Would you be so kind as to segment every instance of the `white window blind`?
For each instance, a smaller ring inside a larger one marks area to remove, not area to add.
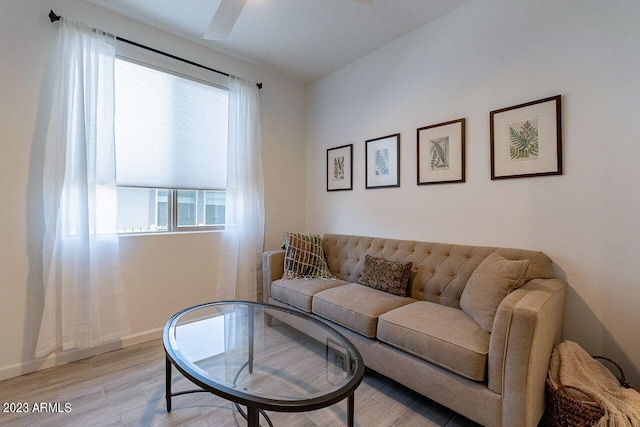
[[[223,190],[226,186],[226,168],[228,125],[228,91],[214,86],[117,58],[115,72],[115,99],[116,169],[118,186]]]

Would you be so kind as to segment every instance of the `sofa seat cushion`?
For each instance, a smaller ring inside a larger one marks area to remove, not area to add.
[[[469,316],[462,310],[425,301],[419,301],[388,312],[380,316],[377,331],[377,338],[382,341],[448,370],[475,381],[483,381],[487,379],[487,370],[490,334],[486,332]]]
[[[348,284],[349,282],[337,279],[332,280],[317,278],[311,279],[283,279],[274,281],[271,286],[271,296],[275,299],[293,306],[303,311],[311,313],[312,309],[312,299],[315,294],[324,290]]]
[[[346,285],[326,290],[315,294],[313,301],[313,313],[370,338],[375,338],[378,318],[381,314],[416,301],[412,298],[402,297],[377,290],[360,284],[351,283]]]

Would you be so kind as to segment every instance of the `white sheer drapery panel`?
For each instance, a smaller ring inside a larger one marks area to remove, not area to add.
[[[229,83],[229,116],[225,221],[222,243],[223,257],[222,270],[218,294],[218,299],[232,299],[256,301],[260,297],[261,281],[261,257],[264,246],[265,218],[263,170],[262,163],[262,148],[259,111],[259,95],[256,83],[230,76]]]
[[[46,144],[43,184],[45,228],[43,254],[44,307],[35,355],[41,357],[53,351],[96,347],[105,342],[121,338],[130,331],[120,271],[120,259],[117,229],[117,193],[115,175],[114,117],[114,83],[115,37],[65,18],[60,22],[56,86]]]

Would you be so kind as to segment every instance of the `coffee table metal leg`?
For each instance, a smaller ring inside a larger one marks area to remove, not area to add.
[[[166,365],[165,382],[166,380],[165,386],[166,402],[167,412],[171,412],[171,362],[170,362],[168,357],[166,355],[165,359],[166,361]]]
[[[249,342],[248,341],[249,351],[249,361],[248,372],[251,373],[253,372],[254,352],[254,340],[255,318],[254,309],[253,304],[249,306],[248,322]]]
[[[248,427],[259,427],[259,412],[257,408],[247,407],[247,418],[248,424],[247,422]]]
[[[348,396],[348,403],[347,422],[347,426],[349,427],[353,427],[354,425],[354,405],[355,401],[354,396],[355,396],[355,392]]]

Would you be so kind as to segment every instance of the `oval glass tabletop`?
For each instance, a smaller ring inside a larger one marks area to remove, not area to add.
[[[260,408],[281,411],[304,411],[325,406],[343,399],[354,391],[363,377],[364,368],[360,353],[347,339],[324,323],[305,314],[291,309],[251,302],[230,301],[205,304],[187,309],[174,315],[166,325],[164,339],[167,355],[179,370],[202,388],[232,400]]]

